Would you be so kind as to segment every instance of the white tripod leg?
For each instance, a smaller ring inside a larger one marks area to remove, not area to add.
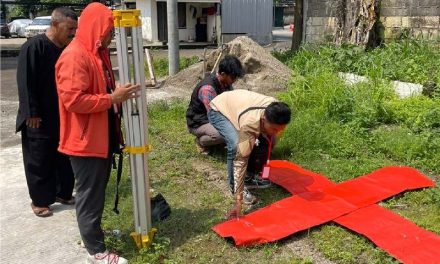
[[[148,172],[148,152],[152,149],[148,142],[147,108],[144,69],[144,62],[142,48],[141,25],[139,17],[141,11],[137,10],[115,10],[113,14],[115,18],[115,27],[119,69],[119,74],[121,85],[129,82],[140,85],[140,96],[135,99],[129,100],[123,103],[123,113],[125,128],[126,145],[124,152],[128,153],[130,158],[130,167],[132,183],[133,203],[135,231],[131,234],[139,248],[145,247],[150,244],[157,229],[152,228],[150,186]],[[128,53],[126,28],[131,28],[132,34],[132,48],[131,61]],[[133,69],[132,73],[129,69]]]

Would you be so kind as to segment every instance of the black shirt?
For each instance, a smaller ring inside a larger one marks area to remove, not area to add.
[[[113,104],[108,111],[108,117],[109,123],[108,121],[109,127],[108,126],[109,132],[109,153],[119,153],[120,151],[120,146],[118,137],[116,129],[117,129],[116,116],[115,112],[114,111]],[[109,89],[108,87],[106,92],[111,93],[110,87]]]
[[[16,123],[16,132],[26,128],[28,137],[52,137],[59,138],[59,128],[60,124],[59,117],[58,99],[55,80],[55,65],[63,50],[55,45],[45,34],[41,34],[29,39],[22,47],[18,58],[17,77],[19,100],[19,106]],[[28,117],[40,117],[42,121],[38,129],[27,128],[25,122]]]

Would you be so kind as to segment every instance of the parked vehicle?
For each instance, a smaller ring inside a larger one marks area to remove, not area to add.
[[[6,38],[12,37],[11,36],[8,25],[6,22],[7,21],[3,18],[0,19],[1,32],[1,36],[3,36]]]
[[[45,33],[45,32],[50,26],[51,20],[51,16],[43,16],[41,17],[37,17],[34,19],[33,19],[32,23],[25,28],[25,37],[28,38],[32,37],[36,35]]]
[[[32,23],[32,20],[30,19],[17,19],[15,20],[14,20],[8,24],[10,33],[13,36],[21,37],[25,37],[25,28]]]
[[[27,17],[21,16],[17,16],[15,17],[10,17],[9,21],[11,22],[12,21],[19,19],[29,19]]]

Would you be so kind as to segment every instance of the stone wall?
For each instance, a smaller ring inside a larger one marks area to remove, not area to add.
[[[384,28],[385,41],[405,35],[426,39],[436,40],[440,42],[440,0],[382,0],[380,19]]]
[[[314,43],[321,42],[329,42],[333,41],[336,34],[337,24],[337,17],[307,17],[306,26],[305,41]]]
[[[328,41],[332,41],[336,33],[336,28],[337,26],[335,0],[305,0],[306,10],[306,18],[305,25],[306,23],[305,34],[305,41],[314,43],[319,42]]]
[[[383,26],[385,40],[388,41],[394,38],[398,38],[404,35],[426,39],[435,40],[440,42],[440,0],[381,0],[380,13],[380,20]],[[338,0],[309,0],[305,5],[306,9],[305,20],[306,27],[304,37],[306,42],[310,42],[314,43],[319,42],[332,41],[335,36],[337,25],[336,10]]]

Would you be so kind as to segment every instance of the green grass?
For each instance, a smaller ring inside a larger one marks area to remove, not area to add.
[[[153,61],[154,73],[156,77],[157,78],[164,77],[168,75],[168,69],[169,65],[168,63],[168,59],[164,58],[159,58],[161,59],[156,59]],[[185,57],[181,57],[179,61],[179,67],[181,70],[187,68],[192,65],[198,62],[199,62],[199,58],[197,56],[193,56],[189,58]],[[145,66],[145,74],[149,79],[149,73],[148,68],[149,67]]]
[[[369,82],[348,87],[335,73],[341,70],[338,59],[333,63],[328,55],[305,50],[285,61],[294,69],[298,69],[300,73],[291,80],[288,92],[280,95],[281,99],[290,104],[295,113],[295,117],[280,141],[276,151],[278,157],[291,160],[314,171],[323,173],[336,182],[341,182],[370,172],[381,167],[391,165],[403,165],[415,167],[440,183],[440,99],[421,96],[400,99],[396,98],[387,81],[374,78]],[[389,263],[395,260],[376,247],[365,238],[336,225],[325,225],[313,230],[311,237],[314,245],[328,258],[338,263]],[[439,234],[440,196],[440,189],[436,187],[415,192],[407,192],[382,204],[424,228]],[[394,68],[407,67],[396,59]],[[328,52],[327,47],[321,47],[319,51]],[[396,203],[406,206],[393,208]]]
[[[180,103],[169,104],[159,103],[152,106],[149,111],[150,116],[150,137],[154,150],[150,155],[149,168],[153,188],[164,195],[172,208],[172,212],[168,220],[154,224],[159,231],[154,240],[154,244],[150,248],[138,251],[130,237],[125,235],[121,238],[108,237],[106,241],[110,248],[119,252],[130,259],[130,263],[275,263],[308,263],[308,262],[290,254],[290,250],[275,243],[252,248],[236,248],[230,243],[218,237],[211,229],[215,224],[223,221],[226,211],[232,206],[232,201],[228,195],[224,195],[213,182],[206,179],[206,173],[195,170],[192,164],[213,163],[208,167],[223,168],[224,156],[220,154],[213,157],[201,157],[196,153],[192,136],[187,133],[184,116],[186,109],[186,104]],[[120,207],[121,215],[116,215],[110,211],[113,207],[112,200],[108,199],[104,216],[104,228],[109,230],[114,229],[120,229],[126,235],[133,230],[130,187],[131,181],[125,176],[121,183],[121,198]],[[107,191],[108,198],[114,197],[114,183],[112,180]],[[279,190],[281,197],[286,192]]]
[[[388,43],[381,48],[377,48],[369,51],[365,51],[358,46],[344,45],[340,47],[330,44],[317,46],[313,45],[309,45],[303,46],[297,54],[286,52],[274,52],[275,56],[290,67],[296,72],[302,75],[306,73],[314,72],[315,68],[319,68],[323,65],[329,66],[333,71],[349,72],[375,79],[400,80],[406,82],[418,83],[435,89],[436,96],[440,96],[440,54],[438,51],[438,44],[425,41],[415,40],[401,40],[403,41]]]
[[[334,182],[342,182],[370,172],[384,166],[395,165],[412,166],[440,183],[440,99],[421,96],[399,99],[395,96],[388,81],[374,78],[369,82],[348,87],[336,74],[335,65],[317,62],[325,59],[312,57],[308,60],[294,57],[285,61],[294,68],[305,62],[312,65],[292,78],[287,92],[279,94],[279,98],[290,105],[294,115],[292,121],[280,139],[273,154],[273,158],[289,160],[311,170],[325,175]],[[226,190],[225,152],[221,149],[208,157],[197,155],[192,137],[187,131],[185,121],[186,103],[180,102],[167,103],[159,102],[149,108],[149,136],[154,149],[149,158],[149,173],[155,193],[163,193],[172,209],[169,219],[155,224],[159,231],[150,248],[139,251],[128,235],[133,229],[131,187],[126,159],[124,177],[121,184],[120,215],[113,214],[114,180],[110,180],[103,222],[104,229],[121,229],[124,235],[120,238],[107,237],[106,241],[110,248],[120,252],[133,263],[312,263],[312,259],[303,259],[293,254],[289,246],[292,237],[277,242],[249,248],[236,248],[229,242],[218,237],[211,229],[214,225],[223,221],[226,212],[233,202]],[[327,258],[337,263],[396,263],[394,259],[364,237],[337,225],[330,223],[311,229],[310,234],[302,232],[293,236],[306,238]],[[379,203],[433,233],[440,234],[440,188],[436,187],[405,193]],[[264,206],[290,195],[279,187],[256,191]]]

